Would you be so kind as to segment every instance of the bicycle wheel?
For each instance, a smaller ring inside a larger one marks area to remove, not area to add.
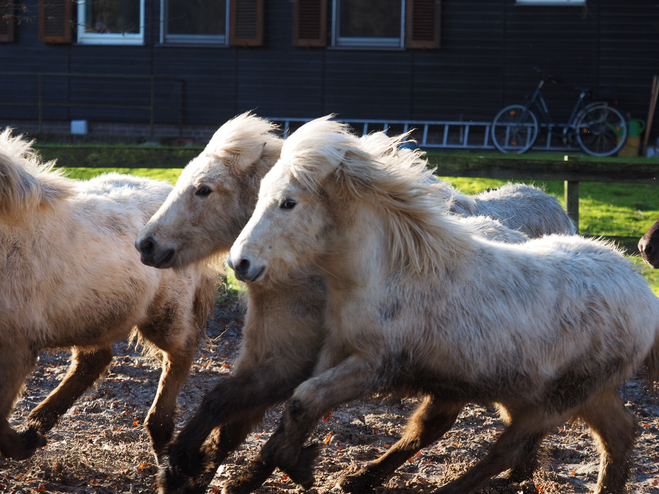
[[[523,105],[514,104],[505,107],[497,113],[493,120],[491,130],[491,135],[494,146],[500,151],[504,153],[514,153],[519,154],[528,150],[534,143],[538,135],[539,129],[537,118],[533,112]]]
[[[625,145],[628,135],[628,126],[625,118],[619,110],[605,102],[596,102],[587,106],[576,118],[574,128],[577,140],[581,148],[588,154],[601,157],[614,155]]]

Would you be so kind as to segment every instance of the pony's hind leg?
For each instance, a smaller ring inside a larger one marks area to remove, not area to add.
[[[524,464],[537,448],[547,431],[564,421],[565,416],[551,416],[546,414],[542,408],[528,409],[513,415],[510,424],[502,433],[487,455],[473,467],[457,479],[447,484],[438,490],[436,494],[454,494],[471,492],[488,480],[502,472],[512,468],[513,470],[520,465]]]
[[[111,361],[113,356],[112,347],[104,347],[88,351],[77,348],[73,348],[71,363],[66,376],[56,389],[52,391],[42,403],[30,413],[26,421],[25,434],[34,431],[44,434],[51,430],[61,417],[73,404],[103,373]]]
[[[616,389],[610,388],[592,400],[578,412],[578,416],[584,420],[597,440],[601,456],[598,482],[595,492],[599,494],[610,494],[624,492],[630,469],[629,458],[633,448],[636,436],[636,420],[632,413],[625,408]]]
[[[427,396],[409,421],[403,437],[386,452],[383,456],[368,464],[356,473],[346,476],[339,482],[343,491],[359,494],[369,492],[388,478],[395,470],[420,449],[432,444],[451,428],[465,404],[441,401],[431,396]]]

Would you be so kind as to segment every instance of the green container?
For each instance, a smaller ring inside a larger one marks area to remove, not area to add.
[[[641,119],[630,119],[629,124],[629,137],[639,137],[645,128],[645,121]]]

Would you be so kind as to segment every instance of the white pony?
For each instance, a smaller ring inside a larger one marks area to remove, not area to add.
[[[574,236],[549,236],[514,245],[489,241],[447,212],[425,167],[407,154],[371,155],[337,123],[322,118],[302,126],[284,144],[280,160],[262,180],[258,203],[252,217],[231,250],[229,262],[238,276],[252,287],[284,280],[297,272],[316,273],[326,278],[327,302],[325,317],[327,333],[314,375],[295,389],[279,427],[244,474],[226,485],[225,493],[246,493],[258,487],[277,466],[306,488],[314,484],[312,467],[317,446],[303,446],[306,436],[322,416],[338,405],[379,391],[426,395],[401,440],[382,457],[341,482],[344,491],[365,493],[388,477],[405,459],[439,438],[451,427],[466,402],[496,403],[508,424],[487,456],[465,474],[441,488],[440,493],[468,493],[499,473],[511,468],[514,476],[525,474],[544,435],[571,417],[580,417],[589,425],[601,448],[601,465],[596,493],[624,492],[636,430],[635,419],[622,403],[616,388],[645,362],[653,379],[659,378],[656,365],[659,354],[659,301],[639,274],[611,245]]]
[[[52,168],[52,163],[42,164],[32,151],[29,142],[11,135],[8,129],[0,134],[0,383],[0,452],[4,457],[25,458],[46,443],[44,436],[81,394],[100,377],[113,357],[112,344],[127,337],[136,326],[140,338],[162,353],[162,373],[157,395],[145,421],[155,455],[160,455],[173,433],[178,391],[186,378],[214,300],[216,276],[199,265],[179,272],[164,272],[143,266],[131,245],[138,231],[164,200],[172,187],[163,182],[115,174],[105,175],[85,182],[65,178]],[[73,356],[69,372],[59,386],[26,419],[24,432],[17,433],[6,420],[26,378],[42,349],[72,348]]]

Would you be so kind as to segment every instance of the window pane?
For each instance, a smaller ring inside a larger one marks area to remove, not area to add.
[[[86,0],[85,18],[85,31],[93,33],[140,33],[140,0]]]
[[[168,7],[167,32],[170,34],[193,35],[224,35],[226,24],[226,0],[169,0]]]
[[[340,37],[364,37],[387,38],[399,38],[401,34],[401,0],[340,0]]]

